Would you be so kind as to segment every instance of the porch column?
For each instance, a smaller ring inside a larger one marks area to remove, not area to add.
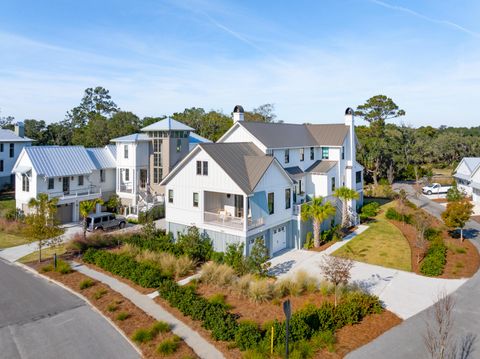
[[[243,216],[244,220],[243,227],[245,233],[247,232],[248,224],[248,197],[245,195],[243,195]]]

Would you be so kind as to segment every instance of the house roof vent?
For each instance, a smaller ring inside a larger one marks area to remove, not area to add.
[[[354,110],[350,107],[348,107],[345,111],[345,115],[352,115],[354,114]]]
[[[240,105],[236,105],[234,108],[233,112],[236,113],[244,113],[244,110],[242,106]]]

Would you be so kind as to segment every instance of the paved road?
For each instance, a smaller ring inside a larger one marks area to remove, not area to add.
[[[67,358],[71,359],[100,358],[111,358],[128,359],[139,358],[138,354],[130,344],[102,317],[91,309],[84,301],[56,285],[25,271],[19,267],[0,260],[0,357],[11,359],[36,359]]]
[[[421,358],[427,358],[423,338],[425,331],[426,321],[432,316],[428,309],[405,321],[400,325],[387,332],[372,342],[351,353],[347,358],[350,359],[382,359],[387,357],[390,359]],[[454,312],[455,328],[456,334],[460,336],[471,333],[478,335],[474,347],[475,351],[469,359],[480,358],[480,270],[469,280],[455,292],[452,295],[456,304]],[[416,198],[410,198],[416,205],[439,217],[444,208],[437,203],[431,201],[423,195]],[[480,230],[480,225],[473,221],[466,226],[471,229],[472,241],[480,251],[480,245],[477,231]],[[413,190],[410,185],[402,184],[395,187],[402,188],[413,194]]]

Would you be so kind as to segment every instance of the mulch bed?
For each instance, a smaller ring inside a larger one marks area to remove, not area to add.
[[[130,338],[137,329],[151,327],[156,321],[155,319],[144,312],[123,296],[109,287],[101,283],[96,281],[92,287],[86,289],[80,290],[78,284],[89,277],[75,271],[71,273],[63,275],[55,272],[48,272],[43,274],[58,281],[84,296],[98,309],[106,316],[110,318],[115,324],[121,330]],[[156,338],[147,343],[137,344],[145,358],[159,358],[163,356],[157,353],[156,349],[160,342],[173,337],[173,332],[159,333]],[[177,351],[173,354],[168,356],[170,358],[198,358],[192,349],[183,341],[181,341]],[[130,316],[122,321],[116,319],[117,315],[122,312],[127,312]],[[94,295],[101,290],[107,291],[100,299],[95,299]],[[117,304],[118,308],[112,312],[108,311],[107,307],[113,303]],[[41,267],[49,263],[44,261],[41,265],[37,264],[32,265],[32,267]]]
[[[436,199],[430,199],[434,202],[439,203],[446,203],[449,201],[445,198],[434,198]]]
[[[480,256],[477,249],[470,241],[466,240],[462,242],[458,239],[452,238],[449,234],[447,229],[441,221],[427,213],[430,217],[432,221],[432,227],[441,229],[444,242],[448,249],[447,252],[446,263],[443,274],[437,278],[446,278],[450,279],[459,278],[465,278],[473,276],[477,271],[480,265]],[[411,253],[412,271],[421,276],[420,268],[421,262],[418,264],[418,254],[422,252],[416,245],[416,240],[417,232],[414,226],[409,224],[393,220],[388,221],[393,224],[400,230],[407,240],[411,249]],[[464,251],[466,253],[458,253]]]

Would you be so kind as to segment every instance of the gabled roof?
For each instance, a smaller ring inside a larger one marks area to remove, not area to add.
[[[105,148],[87,148],[86,150],[96,169],[103,169],[116,168],[116,160],[108,148],[104,147]]]
[[[33,146],[31,147],[26,147],[23,149],[30,159],[33,167],[38,175],[46,177],[57,177],[81,175],[90,174],[96,167],[86,150],[83,146]]]
[[[304,175],[304,173],[299,166],[295,166],[291,167],[285,168],[285,170],[293,180],[301,179]]]
[[[109,140],[112,142],[135,142],[146,141],[150,141],[150,139],[147,134],[141,133],[135,133],[137,134],[133,134],[120,137]]]
[[[326,160],[318,160],[312,164],[305,172],[309,172],[315,174],[325,174],[327,173],[333,168],[337,165],[338,161]]]
[[[5,129],[0,129],[0,142],[32,142],[33,140],[27,137],[21,137],[16,135],[14,131],[9,130]]]
[[[203,150],[209,154],[212,158],[227,174],[244,192],[248,194],[252,192],[274,159],[272,156],[267,156],[262,152],[252,143],[204,143],[199,145]]]
[[[194,129],[182,123],[171,118],[167,118],[167,119],[162,120],[149,125],[141,129],[141,131],[173,131],[177,130],[184,131],[194,131]]]
[[[106,146],[106,147],[110,152],[113,158],[116,159],[117,150],[116,149],[116,145],[109,144],[109,145]]]
[[[472,174],[480,165],[480,157],[465,157],[463,159],[465,163],[470,170]]]
[[[286,148],[299,147],[322,146],[341,146],[349,131],[349,127],[343,124],[314,124],[316,125],[302,124],[270,123],[241,121],[237,123],[242,126],[254,136],[268,148]]]

